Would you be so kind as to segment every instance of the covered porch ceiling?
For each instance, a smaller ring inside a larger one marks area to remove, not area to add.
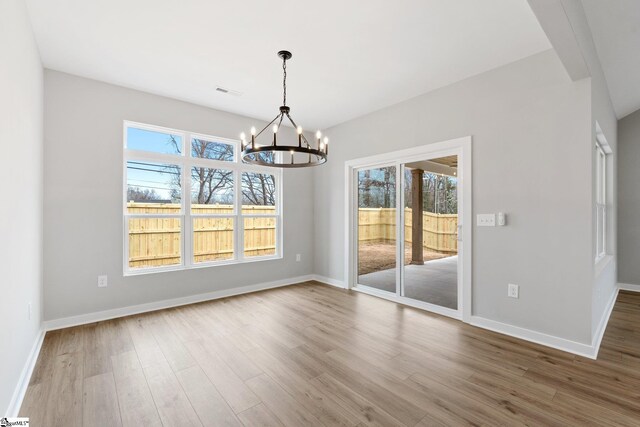
[[[449,156],[433,159],[408,163],[404,166],[410,169],[420,169],[426,172],[434,173],[453,177],[457,176],[458,159],[458,155],[453,155]]]

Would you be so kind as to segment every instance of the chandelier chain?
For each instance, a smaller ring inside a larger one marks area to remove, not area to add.
[[[287,75],[286,66],[286,59],[283,59],[283,106],[286,106],[286,79]]]

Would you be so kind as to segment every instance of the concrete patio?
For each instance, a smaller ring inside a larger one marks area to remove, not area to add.
[[[457,309],[457,256],[428,261],[423,265],[405,265],[405,296],[410,298],[453,309]],[[358,283],[370,287],[395,293],[396,279],[396,269],[392,268],[359,276]]]

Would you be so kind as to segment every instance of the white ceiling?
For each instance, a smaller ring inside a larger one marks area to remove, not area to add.
[[[640,109],[640,0],[583,0],[583,6],[589,23],[596,48],[605,76],[616,114],[620,118]]]
[[[550,44],[525,0],[334,0],[312,1],[290,0],[269,1],[261,0],[27,0],[33,27],[45,67],[266,120],[274,117],[281,102],[281,64],[275,53],[283,48],[293,52],[293,58],[288,64],[288,100],[294,119],[308,129],[325,128],[550,48]],[[217,93],[217,86],[239,91],[241,96]]]

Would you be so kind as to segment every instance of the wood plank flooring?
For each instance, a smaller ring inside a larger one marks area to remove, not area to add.
[[[32,426],[296,426],[434,426],[453,425],[640,426],[640,294],[621,292],[607,329],[597,362],[487,331],[450,319],[365,295],[310,282],[286,287],[51,332],[47,334],[19,415],[30,417]]]

